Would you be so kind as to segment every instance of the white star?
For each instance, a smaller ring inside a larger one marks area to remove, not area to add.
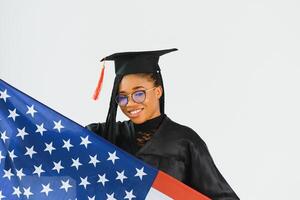
[[[113,152],[115,153],[112,153],[108,152],[109,156],[110,157],[106,160],[111,160],[114,165],[116,159],[120,159],[118,158],[120,157],[116,156],[116,151]]]
[[[103,186],[105,186],[105,182],[109,181],[110,180],[106,179],[106,175],[105,172],[102,176],[98,174],[99,180],[96,182],[100,183],[101,182]]]
[[[41,134],[41,136],[43,136],[43,132],[48,131],[42,126],[44,126],[43,122],[41,125],[36,124],[37,130],[34,132],[37,132]]]
[[[5,140],[9,139],[10,138],[6,135],[6,131],[5,131],[1,133],[1,138],[5,144]]]
[[[95,168],[96,166],[96,164],[100,162],[97,158],[97,154],[94,156],[90,156],[89,154],[90,159],[89,164],[93,164]]]
[[[41,191],[42,194],[43,192],[47,195],[45,196],[48,196],[48,193],[52,191],[53,191],[50,187],[50,183],[46,184],[48,185],[44,185],[42,184],[43,189]]]
[[[27,189],[23,187],[24,193],[23,191],[23,195],[27,197],[28,200],[29,198],[29,196],[34,194],[30,191],[30,187],[27,188]]]
[[[12,160],[13,162],[15,157],[16,158],[19,157],[14,154],[14,150],[10,151],[8,151],[9,155]]]
[[[6,102],[6,99],[10,97],[7,93],[7,92],[6,88],[4,91],[0,91],[0,99],[1,99],[5,100],[3,101]]]
[[[4,169],[4,173],[3,178],[7,177],[9,180],[10,180],[12,176],[15,176],[13,175],[15,174],[11,173],[11,169],[7,170]]]
[[[69,183],[69,179],[66,181],[61,180],[63,181],[61,181],[62,185],[61,185],[60,189],[65,189],[65,190],[67,193],[68,189],[72,187]]]
[[[25,177],[25,174],[23,172],[23,168],[22,168],[19,170],[16,169],[16,176],[18,176],[20,180],[21,180],[24,175]]]
[[[117,175],[116,180],[120,180],[123,184],[123,180],[128,178],[124,175],[124,169],[121,173],[117,171]]]
[[[57,121],[59,122],[53,121],[55,125],[53,129],[57,129],[60,134],[61,129],[65,127],[61,124],[61,120]]]
[[[1,200],[6,197],[3,195],[1,189],[0,191],[0,200]]]
[[[126,195],[124,198],[125,199],[127,199],[132,200],[130,199],[135,198],[137,197],[133,194],[133,190],[132,189],[129,193],[126,189],[125,191]]]
[[[24,136],[29,135],[25,130],[25,127],[22,129],[17,128],[18,132],[19,133],[15,136],[19,137],[23,138],[21,139],[24,140]]]
[[[19,198],[22,193],[23,192],[21,192],[19,187],[15,188],[17,187],[13,187],[14,191],[12,194],[13,195],[17,195],[18,197]]]
[[[52,142],[48,144],[47,143],[43,143],[46,145],[46,149],[45,147],[44,151],[48,151],[50,154],[51,156],[52,151],[57,149],[52,146]]]
[[[86,186],[90,184],[87,179],[88,179],[88,177],[82,178],[80,176],[81,182],[79,185],[83,185],[86,190]]]
[[[70,147],[74,147],[73,146],[70,142],[70,138],[68,141],[63,140],[64,144],[62,147],[62,148],[66,148],[69,152],[70,151]]]
[[[2,151],[0,151],[0,163],[1,165],[1,161],[4,157],[5,158],[2,154]]]
[[[9,110],[9,114],[10,113],[8,117],[8,118],[12,118],[14,122],[16,120],[14,119],[20,115],[16,113],[16,109],[13,110]]]
[[[110,194],[110,196],[107,192],[106,194],[107,198],[106,200],[116,200],[114,197],[114,193]]]
[[[137,173],[134,175],[137,176],[142,180],[142,178],[144,175],[148,175],[143,171],[144,169],[144,167],[143,167],[140,169],[136,168]]]
[[[56,170],[59,174],[60,172],[60,170],[65,168],[61,165],[61,161],[58,162],[56,163],[57,162],[53,162],[54,166],[52,170]]]
[[[75,159],[77,160],[72,159],[72,163],[73,162],[71,166],[71,167],[75,167],[78,171],[79,166],[83,165],[79,162],[79,158]]]
[[[27,105],[26,104],[28,111],[27,110],[26,114],[30,114],[33,118],[35,116],[33,115],[37,112],[34,108],[34,105],[30,106],[30,107]]]
[[[37,174],[39,178],[41,174],[41,173],[45,172],[42,168],[42,164],[38,167],[34,165],[35,171],[34,170],[33,174]]]
[[[29,148],[28,147],[24,147],[26,148],[26,153],[23,155],[29,155],[31,159],[34,153],[35,154],[38,152],[35,152],[33,148],[35,147],[33,146]]]
[[[95,200],[95,196],[89,197],[88,195],[88,200]]]
[[[92,143],[88,140],[88,138],[89,136],[84,137],[86,138],[80,137],[81,138],[81,142],[80,145],[84,145],[87,149],[88,144]]]

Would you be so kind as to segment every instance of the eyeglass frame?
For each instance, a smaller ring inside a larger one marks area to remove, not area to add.
[[[127,97],[127,103],[124,105],[120,105],[117,100],[117,99],[119,95],[120,94],[116,95],[115,100],[115,101],[119,106],[124,107],[129,103],[129,96],[130,98],[133,102],[140,104],[143,103],[146,99],[147,96],[146,95],[147,92],[156,88],[158,87],[156,86],[149,89],[145,90],[137,90],[133,92],[126,95],[123,95]],[[141,92],[142,91],[145,95],[145,97],[143,101],[141,102],[136,102],[133,98],[133,94],[137,92]]]

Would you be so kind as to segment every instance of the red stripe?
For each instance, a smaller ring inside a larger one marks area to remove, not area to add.
[[[195,190],[189,187],[176,179],[161,171],[159,171],[156,178],[155,179],[153,184],[152,187],[156,189],[170,197],[176,200],[210,200],[209,198]]]

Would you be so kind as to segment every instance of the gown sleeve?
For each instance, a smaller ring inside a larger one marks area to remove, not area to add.
[[[117,122],[116,125],[117,132],[114,136],[113,134],[115,133],[111,133],[107,134],[105,131],[105,122],[101,123],[92,123],[86,126],[87,129],[95,133],[103,138],[107,140],[113,144],[117,144],[115,145],[119,146],[118,140],[122,139],[121,138],[119,132],[123,129],[121,125],[123,124],[121,122]]]
[[[103,123],[92,123],[86,126],[87,129],[91,131],[96,133],[98,135],[102,137],[103,137],[104,130],[105,126],[105,122]]]
[[[209,197],[214,200],[234,200],[239,199],[228,183],[226,181],[217,168],[208,150],[207,146],[203,140],[198,136],[190,143],[190,173],[189,180],[190,178],[190,185],[196,189]]]

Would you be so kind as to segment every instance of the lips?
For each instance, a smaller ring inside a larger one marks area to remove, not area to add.
[[[134,118],[139,116],[141,113],[143,109],[142,107],[141,109],[137,109],[133,110],[127,112],[130,118]]]

